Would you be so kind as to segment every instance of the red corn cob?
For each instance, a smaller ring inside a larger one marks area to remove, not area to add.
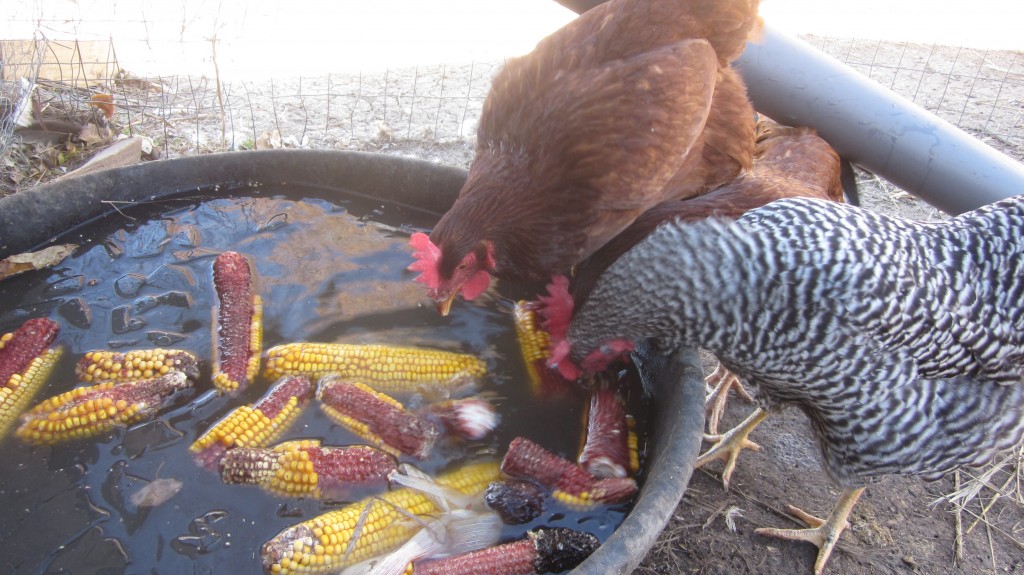
[[[511,575],[557,573],[573,569],[597,549],[601,542],[593,535],[585,532],[562,528],[541,529],[527,533],[526,539],[464,554],[438,560],[414,563],[412,575]]]
[[[440,434],[440,430],[430,422],[404,409],[401,403],[382,393],[377,392],[365,385],[329,375],[321,379],[317,396],[325,413],[335,421],[376,446],[395,455],[402,453],[423,459],[427,457]]]
[[[615,376],[606,373],[596,375],[587,414],[586,441],[578,460],[582,467],[596,477],[625,477],[629,474],[631,463],[629,440],[629,427],[623,399],[616,381],[609,379]]]
[[[367,446],[334,447],[321,445],[318,440],[299,440],[282,443],[272,448],[238,448],[229,450],[220,462],[222,480],[226,483],[255,484],[268,491],[284,496],[327,497],[344,497],[349,489],[356,486],[386,481],[388,474],[396,469],[396,463],[393,457],[377,449]]]
[[[191,387],[191,383],[183,372],[174,371],[160,377],[129,382],[106,382],[92,386],[80,387],[45,400],[25,414],[23,423],[16,433],[28,443],[49,444],[99,435],[120,426],[132,424],[155,415],[175,392]]]
[[[577,508],[588,508],[598,504],[615,503],[623,501],[634,495],[638,488],[633,478],[612,478],[600,479],[596,478],[577,465],[546,450],[542,447],[523,437],[518,437],[511,442],[502,463],[501,470],[511,477],[533,480],[553,490],[553,497],[567,506]]]
[[[247,259],[239,253],[228,251],[219,255],[213,264],[214,282],[219,300],[216,341],[216,362],[213,379],[215,386],[224,392],[235,392],[248,386],[258,371],[262,344],[262,307],[260,297],[254,294],[254,282],[252,270]]]
[[[0,338],[0,384],[6,386],[13,375],[23,372],[28,367],[29,363],[41,354],[54,341],[59,330],[58,324],[46,318],[34,318],[27,321],[14,331]]]
[[[47,379],[60,354],[59,349],[47,349],[55,339],[60,326],[46,318],[29,319],[16,330],[0,337],[0,440],[4,437],[20,415],[23,413]]]
[[[312,384],[307,377],[299,375],[282,376],[260,400],[251,406],[240,406],[228,414],[194,442],[190,448],[198,464],[214,471],[227,450],[236,447],[265,447],[277,439],[295,419],[312,397]]]

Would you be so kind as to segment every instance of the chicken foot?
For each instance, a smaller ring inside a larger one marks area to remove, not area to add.
[[[743,449],[748,449],[756,451],[760,450],[760,446],[748,439],[750,432],[769,415],[763,408],[758,408],[739,425],[725,433],[720,435],[704,434],[704,440],[717,442],[696,460],[695,467],[700,468],[712,461],[720,459],[726,462],[722,477],[724,489],[728,490],[731,475],[735,468],[737,458]]]
[[[819,551],[814,567],[814,575],[821,575],[841,533],[849,526],[848,517],[853,507],[865,489],[861,488],[844,488],[831,512],[826,520],[820,519],[792,506],[787,506],[790,512],[810,527],[803,529],[758,528],[754,532],[760,535],[798,541],[804,541],[812,543],[818,547]]]
[[[754,402],[753,398],[740,381],[736,375],[719,363],[715,370],[705,378],[705,385],[712,390],[707,394],[705,404],[705,418],[707,425],[708,434],[718,435],[718,425],[724,413],[729,391],[733,391],[740,397],[749,402]]]

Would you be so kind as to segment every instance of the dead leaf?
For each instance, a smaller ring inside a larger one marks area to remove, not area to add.
[[[183,484],[179,480],[168,478],[157,478],[131,495],[129,499],[130,503],[137,507],[153,507],[158,506],[165,502],[181,490]]]
[[[43,269],[57,265],[77,249],[78,244],[60,244],[37,251],[13,255],[0,261],[0,280],[28,271]]]
[[[104,136],[104,131],[100,127],[93,123],[89,123],[82,127],[76,136],[87,145],[92,145],[108,141],[110,134],[108,129],[107,132]]]

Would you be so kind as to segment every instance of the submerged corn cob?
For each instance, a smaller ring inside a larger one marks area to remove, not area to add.
[[[563,528],[541,528],[527,533],[526,539],[464,554],[431,561],[417,562],[405,573],[413,575],[512,575],[557,573],[573,569],[591,555],[600,545],[600,541],[590,533]]]
[[[614,375],[606,372],[596,375],[587,412],[586,439],[578,461],[585,470],[596,477],[627,477],[631,469],[630,431],[624,401],[619,391],[619,387]]]
[[[15,433],[27,442],[37,444],[51,444],[99,435],[118,427],[135,423],[155,415],[175,392],[191,387],[191,382],[183,372],[173,371],[160,377],[128,382],[106,382],[90,386],[77,388],[45,400],[26,413],[23,418],[24,422]]]
[[[227,450],[236,447],[266,447],[277,439],[298,416],[313,395],[311,381],[303,376],[285,376],[276,381],[261,399],[251,406],[240,406],[228,414],[194,442],[190,447],[196,461],[206,468],[214,471]]]
[[[512,477],[532,480],[552,489],[552,496],[558,501],[571,508],[586,509],[599,504],[616,503],[624,501],[633,496],[637,490],[636,482],[631,478],[596,478],[577,465],[546,450],[542,447],[520,436],[512,441],[502,463],[502,471]]]
[[[248,386],[258,373],[262,348],[262,304],[260,296],[255,294],[253,272],[247,259],[236,252],[229,251],[219,255],[214,262],[214,281],[219,301],[215,339],[216,345],[213,384],[222,391],[232,393]]]
[[[46,318],[35,318],[27,321],[16,330],[0,337],[0,440],[4,437],[18,417],[25,411],[48,377],[60,354],[59,350],[47,348],[55,339],[59,330],[58,324]]]
[[[544,510],[544,491],[536,484],[530,481],[511,479],[504,479],[490,483],[484,494],[484,501],[489,508],[498,513],[504,524],[519,525],[532,521],[541,515]]]
[[[386,453],[368,446],[331,447],[321,445],[318,440],[298,440],[282,443],[271,448],[234,448],[226,453],[220,463],[222,480],[226,483],[255,484],[266,490],[279,495],[297,497],[344,497],[352,487],[386,481],[388,474],[397,468],[394,458]]]
[[[317,379],[331,373],[337,374],[344,378],[357,380],[381,392],[392,394],[418,391],[422,387],[438,386],[453,389],[475,382],[486,373],[486,363],[472,355],[429,349],[380,345],[363,345],[332,343],[292,343],[274,347],[267,352],[265,372],[268,377],[275,377],[281,374],[305,374]]]
[[[315,575],[335,572],[348,566],[395,549],[420,529],[420,525],[408,518],[408,514],[421,516],[442,513],[431,497],[421,492],[404,488],[390,491],[324,514],[284,530],[261,547],[261,556],[264,569],[270,573],[286,575],[291,574]],[[498,466],[493,462],[468,465],[438,477],[437,483],[469,495],[478,494],[498,476]]]
[[[323,411],[334,421],[375,446],[396,456],[403,453],[423,459],[427,457],[440,434],[440,429],[431,422],[406,410],[400,402],[361,383],[346,380],[336,375],[328,375],[321,379],[317,393]]]
[[[550,336],[540,325],[540,320],[536,302],[518,301],[515,305],[513,314],[515,328],[521,352],[533,392],[540,397],[551,397],[563,395],[570,391],[571,383],[562,377],[558,371],[548,365],[550,354]]]
[[[195,379],[199,376],[197,359],[193,354],[180,350],[155,348],[157,349],[135,350],[123,353],[103,350],[87,352],[77,363],[75,371],[76,377],[83,382],[118,381],[130,381],[161,376],[173,370],[184,372],[188,377]]]

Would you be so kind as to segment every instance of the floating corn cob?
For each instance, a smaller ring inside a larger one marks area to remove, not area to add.
[[[218,464],[228,449],[239,447],[266,447],[276,440],[298,416],[313,395],[311,381],[304,376],[285,376],[276,381],[262,398],[251,406],[240,406],[225,416],[190,446],[197,463],[210,470],[216,470]]]
[[[520,436],[512,441],[502,463],[502,471],[512,477],[532,480],[552,489],[552,496],[558,501],[571,508],[584,509],[600,504],[615,503],[627,500],[637,492],[637,486],[633,478],[595,478],[577,465],[546,450],[542,447]]]
[[[87,352],[77,363],[75,373],[78,379],[85,382],[116,381],[130,381],[161,376],[173,370],[184,372],[188,377],[195,379],[199,376],[197,359],[193,354],[180,350],[155,348],[157,349],[135,350],[122,353],[104,350]]]
[[[600,541],[590,533],[563,528],[542,528],[527,533],[526,539],[464,554],[436,560],[415,563],[411,571],[406,572],[414,575],[510,575],[558,573],[573,569],[581,563],[599,547]]]
[[[254,293],[254,278],[248,260],[240,254],[229,251],[219,255],[213,264],[214,282],[219,300],[218,308],[215,358],[213,384],[222,391],[231,393],[247,387],[258,373],[262,346],[262,304],[260,296]]]
[[[356,380],[384,393],[393,394],[412,392],[435,386],[454,389],[473,383],[486,373],[486,363],[471,355],[424,348],[330,343],[292,343],[274,347],[267,352],[265,372],[268,377],[275,377],[281,374],[305,374],[316,380],[332,372],[346,379]]]
[[[59,330],[58,324],[46,318],[29,319],[17,329],[0,337],[0,440],[4,437],[17,418],[25,411],[48,377],[60,354],[58,349],[47,349],[55,339]]]
[[[484,494],[484,500],[488,507],[497,512],[505,524],[516,525],[523,524],[533,520],[540,516],[544,509],[544,493],[536,484],[529,481],[507,479],[493,482],[487,488]]]
[[[432,497],[418,491],[405,488],[387,492],[329,512],[284,530],[264,545],[260,551],[264,569],[269,573],[287,575],[293,574],[314,575],[331,573],[369,558],[394,550],[421,528],[417,523],[409,520],[409,515],[423,516],[442,512]],[[498,467],[494,462],[471,464],[439,477],[437,483],[468,495],[478,494],[498,476]]]
[[[632,458],[630,452],[630,430],[624,403],[615,376],[606,372],[596,375],[587,412],[586,441],[578,460],[579,464],[588,472],[597,477],[626,477],[630,474]]]
[[[28,411],[23,417],[24,422],[15,433],[27,442],[35,444],[51,444],[100,435],[118,427],[135,423],[154,416],[175,392],[191,387],[191,382],[183,372],[173,371],[159,377],[127,382],[108,382],[77,388],[45,400]]]
[[[493,405],[483,397],[472,397],[463,399],[446,400],[432,404],[426,409],[430,414],[440,420],[448,431],[468,440],[479,440],[484,438],[496,428],[500,419]]]
[[[540,320],[536,302],[518,301],[514,307],[514,324],[522,355],[534,394],[543,397],[552,397],[564,395],[572,389],[572,384],[560,375],[558,371],[548,365],[550,354],[550,336],[540,325]]]
[[[430,422],[406,410],[400,402],[361,383],[349,381],[333,374],[322,377],[316,397],[321,401],[321,408],[331,419],[375,446],[396,456],[403,453],[423,459],[427,457],[440,434],[440,429]]]
[[[221,477],[225,483],[254,484],[275,494],[294,497],[344,497],[351,488],[376,482],[386,482],[388,474],[396,469],[396,463],[393,457],[381,451],[368,446],[330,447],[321,445],[318,440],[297,440],[282,443],[272,448],[237,448],[229,450],[220,461]]]

